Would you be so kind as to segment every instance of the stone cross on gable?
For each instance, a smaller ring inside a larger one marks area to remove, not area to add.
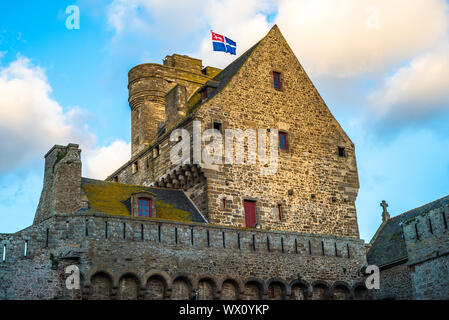
[[[390,216],[387,210],[388,205],[386,201],[384,199],[380,204],[380,205],[383,209],[382,216],[382,221],[385,222],[389,220],[390,218]]]
[[[386,201],[384,200],[383,200],[380,205],[382,208],[383,206],[383,212],[387,212],[387,209],[388,205]]]

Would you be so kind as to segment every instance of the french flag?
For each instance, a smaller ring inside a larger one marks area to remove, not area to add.
[[[232,55],[236,55],[236,42],[226,37],[211,31],[212,35],[213,50],[216,51],[220,51],[228,53]]]

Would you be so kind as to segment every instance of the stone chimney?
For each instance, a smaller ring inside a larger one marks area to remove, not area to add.
[[[45,166],[43,187],[38,207],[35,216],[33,224],[37,224],[49,218],[57,213],[66,213],[75,212],[82,207],[81,196],[81,170],[82,166],[81,159],[81,151],[77,144],[69,144],[66,146],[55,145],[45,156]]]

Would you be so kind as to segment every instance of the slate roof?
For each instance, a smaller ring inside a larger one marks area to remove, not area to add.
[[[144,192],[149,192],[155,195],[156,199],[156,218],[147,218],[150,219],[157,219],[204,223],[206,222],[201,214],[182,190],[148,187],[97,180],[85,178],[82,178],[81,185],[82,191],[88,202],[88,206],[87,213],[98,213],[117,216],[131,216],[131,195],[135,193]]]
[[[370,265],[385,266],[407,258],[408,255],[404,238],[401,224],[408,220],[420,215],[425,212],[445,205],[449,203],[449,196],[437,200],[420,207],[414,209],[401,214],[388,220],[380,230],[378,231],[377,236],[372,244],[370,249],[367,254],[367,260]]]

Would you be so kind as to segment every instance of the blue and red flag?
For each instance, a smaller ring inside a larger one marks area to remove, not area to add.
[[[229,53],[232,55],[236,55],[236,42],[226,37],[211,31],[212,35],[213,50],[216,51],[220,51],[224,52]]]

